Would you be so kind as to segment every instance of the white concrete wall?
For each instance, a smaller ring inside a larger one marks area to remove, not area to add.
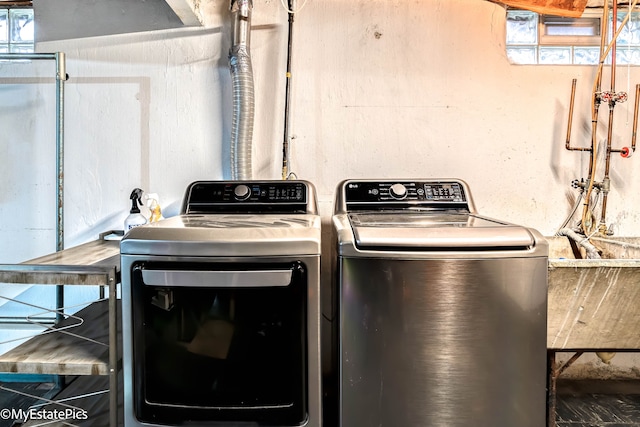
[[[482,0],[408,0],[348,1],[310,1],[296,19],[293,63],[292,132],[292,168],[299,177],[315,182],[328,215],[336,183],[347,177],[458,177],[468,181],[481,213],[537,228],[544,234],[554,233],[570,209],[571,179],[586,176],[588,155],[564,150],[571,78],[578,79],[572,143],[588,146],[589,102],[595,67],[510,65],[504,51],[505,9]],[[229,33],[227,2],[211,1],[204,9],[207,27],[41,43],[39,51],[65,51],[70,79],[66,85],[66,223],[68,243],[78,243],[108,225],[119,226],[131,188],[138,186],[161,195],[164,203],[179,200],[189,180],[227,177],[230,118],[230,82],[227,64]],[[252,50],[257,92],[256,119],[254,138],[254,175],[258,178],[280,178],[287,16],[278,1],[257,0],[253,17]],[[632,184],[637,181],[636,158],[625,160],[616,155],[612,162],[612,189],[607,213],[618,235],[638,234],[638,213],[632,209],[640,196]],[[16,86],[3,89],[24,92],[38,99],[38,107],[23,108],[31,141],[42,142],[55,129],[37,120],[44,108],[52,108],[53,85],[19,83],[29,65],[0,65],[0,75]],[[633,110],[631,101],[615,107],[614,146],[630,145]],[[616,89],[631,92],[640,75],[636,68],[618,67]],[[30,157],[43,175],[50,153],[41,152],[38,159]],[[600,141],[605,139],[607,107],[601,109]],[[20,101],[8,95],[3,102],[8,106]],[[3,139],[2,150],[6,151],[17,149]],[[604,89],[609,87],[609,72],[604,70]],[[10,177],[19,181],[23,172],[15,171]],[[2,187],[0,193],[6,199],[9,186]],[[4,115],[0,120],[9,124],[15,120]]]
[[[298,177],[316,184],[324,217],[329,218],[335,185],[344,178],[456,177],[467,180],[482,214],[537,228],[546,236],[555,232],[571,208],[572,180],[586,176],[588,155],[564,150],[571,79],[578,78],[573,134],[574,145],[589,145],[590,97],[595,67],[565,66],[517,66],[508,64],[504,48],[505,9],[484,0],[310,0],[295,21],[291,131],[293,137],[291,167]],[[39,52],[65,51],[70,79],[66,84],[65,227],[67,247],[93,238],[106,229],[121,228],[129,206],[128,195],[135,186],[160,194],[165,212],[174,213],[189,181],[228,178],[229,137],[231,117],[230,80],[227,65],[229,42],[228,1],[212,0],[202,8],[207,26],[203,27],[45,43],[38,46]],[[17,262],[54,249],[55,208],[53,67],[49,64],[0,64],[0,158],[3,163],[0,188],[0,262]],[[281,167],[287,16],[278,0],[254,0],[252,51],[257,97],[254,136],[254,177],[279,180]],[[619,235],[638,236],[640,202],[638,156],[625,161],[616,155],[612,162],[612,187],[607,215]],[[614,147],[630,145],[633,110],[631,102],[615,107]],[[638,68],[618,67],[618,90],[633,93],[640,76]],[[600,140],[604,140],[607,110],[603,107]],[[604,71],[604,89],[609,87],[609,71]]]

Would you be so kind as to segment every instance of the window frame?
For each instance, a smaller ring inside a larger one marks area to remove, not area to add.
[[[539,15],[538,20],[538,39],[539,45],[550,46],[591,46],[595,45],[599,46],[602,32],[602,13],[586,12],[580,18],[571,18],[547,15]],[[597,34],[593,35],[580,35],[576,34],[566,35],[549,35],[547,30],[553,26],[564,27],[569,29],[578,27],[583,28],[597,28]]]
[[[600,36],[581,35],[557,36],[544,34],[545,30],[544,23],[545,16],[535,12],[514,8],[507,8],[505,43],[505,49],[508,60],[513,65],[595,65],[599,62]],[[618,65],[640,66],[640,12],[634,10],[625,30],[621,34],[621,39],[626,32],[628,41],[633,39],[633,43],[618,41],[618,48],[616,53]],[[612,10],[606,23],[602,23],[603,8],[596,8],[585,11],[581,18],[591,19],[598,18],[600,34],[604,31],[603,24],[608,26],[608,38],[612,37]],[[548,56],[553,53],[555,47],[559,53],[562,49],[570,49],[570,61],[563,55],[558,55],[555,60]],[[617,21],[619,24],[628,13],[628,9],[618,10]],[[604,62],[611,63],[610,55]],[[555,22],[561,22],[560,18],[554,17]],[[521,19],[524,25],[517,24]]]

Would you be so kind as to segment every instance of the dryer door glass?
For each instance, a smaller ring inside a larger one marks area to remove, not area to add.
[[[306,417],[306,317],[307,283],[305,268],[301,263],[277,264],[141,263],[133,268],[134,363],[136,415],[141,421],[170,420],[246,421],[270,423],[302,424]]]

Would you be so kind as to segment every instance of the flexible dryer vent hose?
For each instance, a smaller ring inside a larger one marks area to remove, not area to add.
[[[231,10],[233,19],[232,26],[232,45],[229,55],[230,72],[232,81],[233,103],[233,112],[230,149],[231,161],[231,180],[247,180],[252,179],[252,161],[251,157],[255,102],[254,85],[250,53],[250,33],[252,4],[250,0],[231,0]]]

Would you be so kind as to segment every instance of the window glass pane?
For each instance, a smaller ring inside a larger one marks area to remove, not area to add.
[[[9,13],[10,21],[11,43],[28,42],[34,42],[34,20],[33,9],[10,9]]]
[[[617,64],[622,65],[626,65],[630,64],[635,65],[640,64],[640,47],[636,47],[634,48],[630,48],[618,49],[616,53],[616,58]]]
[[[6,9],[0,9],[0,43],[4,43],[8,42],[8,10]]]
[[[538,16],[536,13],[524,11],[508,11],[506,24],[507,28],[506,35],[507,33],[507,44],[537,44],[537,30]]]
[[[0,44],[0,53],[9,53],[9,48],[7,44]]]
[[[601,18],[591,11],[580,18],[567,18],[543,15],[539,15],[533,12],[516,10],[507,10],[506,42],[506,53],[511,63],[520,64],[568,64],[593,65],[599,63],[600,28],[598,24]],[[640,65],[640,12],[634,10],[617,40],[616,63],[623,65]],[[625,8],[618,12],[617,18],[618,28],[629,11]],[[610,40],[612,35],[612,20],[610,15],[608,22],[609,30],[608,34]],[[604,64],[611,64],[611,52],[606,59]]]
[[[10,47],[10,53],[33,53],[34,51],[34,45],[32,44],[11,44]]]
[[[640,13],[636,12],[632,12],[629,20],[620,34],[617,40],[619,45],[640,45]],[[626,11],[624,12],[618,12],[617,23],[617,27],[618,29],[627,13]]]
[[[537,49],[534,47],[507,47],[507,56],[510,62],[514,64],[537,64]]]
[[[572,64],[572,51],[571,47],[540,47],[539,62],[541,64]]]
[[[575,64],[588,65],[598,64],[600,51],[599,47],[574,47],[574,56],[573,63]]]

